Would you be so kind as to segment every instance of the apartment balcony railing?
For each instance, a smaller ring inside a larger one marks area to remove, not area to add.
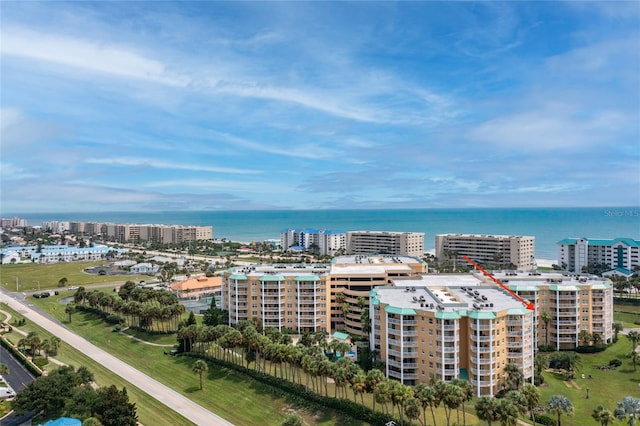
[[[475,353],[489,353],[493,351],[494,350],[490,347],[482,347],[472,346],[474,345],[470,346],[470,350]]]
[[[443,324],[445,325],[439,324],[436,325],[437,330],[443,330],[447,331],[456,330],[458,329],[458,325],[456,324]]]
[[[398,319],[392,318],[388,318],[388,322],[389,324],[393,324],[400,325],[400,324],[407,325],[416,325],[417,323],[417,321],[415,320],[411,320],[403,319],[402,322]]]
[[[418,378],[418,375],[415,373],[406,373],[398,372],[393,370],[389,370],[389,376],[399,379],[410,380],[414,380]]]
[[[496,328],[489,325],[480,325],[473,323],[471,323],[470,326],[471,329],[478,331],[489,331],[493,328]]]
[[[490,342],[494,339],[493,338],[492,336],[483,336],[471,335],[471,339],[474,341],[485,342]]]
[[[400,368],[415,368],[419,367],[417,363],[405,363],[394,360],[389,359],[387,362],[388,365]]]
[[[407,351],[401,352],[396,350],[390,349],[388,349],[387,352],[388,354],[393,356],[400,357],[403,359],[406,359],[417,358],[418,354],[416,351]]]

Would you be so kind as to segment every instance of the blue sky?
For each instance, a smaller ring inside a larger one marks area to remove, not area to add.
[[[640,2],[186,2],[3,2],[1,18],[1,208],[3,214],[26,212],[173,210],[599,206],[640,206]]]

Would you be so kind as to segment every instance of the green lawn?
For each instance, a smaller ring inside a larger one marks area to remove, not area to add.
[[[628,355],[631,351],[631,342],[624,336],[620,334],[619,341],[605,351],[597,354],[580,354],[583,365],[570,387],[557,375],[547,372],[543,373],[546,385],[540,388],[544,404],[553,394],[561,394],[567,396],[572,402],[575,408],[575,417],[563,417],[562,423],[566,426],[574,425],[578,426],[595,424],[591,414],[594,407],[601,405],[613,411],[616,407],[616,403],[625,396],[640,396],[640,368],[634,373],[632,363]],[[611,359],[620,359],[623,364],[614,371],[606,371],[595,369],[594,366],[608,364]],[[589,399],[586,399],[587,387],[589,391]],[[583,373],[586,378],[581,379]]]
[[[85,268],[97,266],[106,264],[106,262],[64,262],[53,264],[27,264],[5,265],[0,265],[0,274],[1,280],[0,285],[11,291],[16,291],[16,277],[19,284],[19,291],[37,291],[39,284],[41,290],[48,289],[58,289],[58,283],[64,276],[68,281],[65,287],[74,286],[84,286],[92,284],[102,284],[112,282],[118,282],[130,280],[136,282],[150,278],[148,276],[130,275],[114,275],[104,276],[88,274],[83,272]]]
[[[620,304],[616,303],[614,306],[614,321],[623,323],[624,327],[633,328],[640,327],[640,305]]]
[[[171,410],[130,383],[113,374],[112,372],[74,348],[62,342],[56,359],[74,367],[85,366],[94,374],[95,382],[100,386],[108,386],[112,384],[119,388],[126,387],[130,400],[136,403],[138,417],[141,424],[150,425],[168,424],[177,425],[191,425],[192,423],[177,413]],[[18,328],[27,332],[36,331],[41,339],[48,339],[52,335],[37,325],[27,321],[25,325]],[[7,306],[2,304],[0,309],[12,314],[12,322],[23,317]],[[9,339],[15,343],[24,336],[14,331],[8,334]],[[52,364],[46,368],[55,368]]]
[[[208,372],[204,390],[200,392],[198,376],[191,371],[193,359],[186,357],[174,357],[165,354],[169,348],[147,345],[113,332],[112,327],[104,324],[93,315],[82,312],[74,313],[70,324],[59,300],[64,295],[42,299],[34,299],[34,303],[83,337],[157,380],[237,425],[280,425],[289,411],[296,409],[282,396],[260,383],[238,375],[234,371],[211,364]],[[336,424],[345,425],[361,425],[366,424],[323,409],[321,414],[302,410],[301,413],[309,424],[328,425]],[[161,337],[155,343],[176,343],[175,335]],[[150,422],[147,424],[179,424],[163,422],[164,423]],[[157,411],[163,411],[162,406],[153,408]],[[147,337],[137,332],[137,337]]]

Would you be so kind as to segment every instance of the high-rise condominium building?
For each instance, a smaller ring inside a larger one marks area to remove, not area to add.
[[[417,256],[419,257],[424,255],[424,233],[408,232],[365,231],[348,231],[346,237],[346,248],[347,254],[382,254],[404,256]]]
[[[440,234],[435,237],[435,243],[436,257],[441,260],[454,259],[462,265],[468,265],[462,256],[466,256],[479,263],[489,263],[495,265],[504,265],[508,270],[508,265],[512,265],[519,270],[535,269],[535,263],[534,236],[479,235],[475,234]]]
[[[529,274],[512,272],[493,275],[519,295],[534,304],[536,312],[537,345],[545,344],[554,346],[559,350],[570,350],[582,344],[579,337],[582,330],[586,331],[594,337],[593,341],[610,342],[613,336],[613,287],[607,278],[579,276],[566,276],[560,273]],[[543,313],[548,314],[548,322],[542,321]],[[486,277],[477,274],[478,278],[487,281]]]
[[[330,299],[328,281],[329,265],[314,265],[308,267],[304,265],[256,265],[233,268],[224,274],[222,288],[222,305],[229,313],[229,325],[254,318],[260,320],[263,327],[273,327],[279,330],[295,330],[302,332],[330,331]]]
[[[461,286],[457,285],[401,286],[381,287],[372,291],[371,304],[372,320],[371,349],[378,352],[385,364],[386,375],[407,384],[426,383],[433,379],[448,381],[458,378],[469,380],[473,387],[476,395],[493,395],[501,389],[505,379],[505,367],[511,363],[516,364],[523,373],[525,380],[532,380],[534,354],[533,331],[534,312],[525,308],[523,303],[508,292],[494,285]]]
[[[558,242],[558,263],[565,270],[572,272],[580,273],[591,265],[606,265],[610,270],[620,269],[622,273],[628,272],[627,275],[640,266],[640,240],[636,240],[629,238],[603,239],[573,238],[568,238]]]

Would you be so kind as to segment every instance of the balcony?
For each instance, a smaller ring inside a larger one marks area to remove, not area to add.
[[[437,330],[454,331],[458,329],[458,324],[436,324],[436,326]]]
[[[417,321],[415,320],[409,320],[403,319],[402,322],[398,319],[390,318],[387,319],[388,324],[394,324],[399,325],[401,324],[406,326],[409,325],[417,325]]]
[[[490,342],[494,339],[493,338],[492,336],[483,336],[471,335],[471,339],[474,341],[485,342]]]
[[[437,348],[437,352],[446,353],[457,353],[459,350],[459,346],[457,345],[444,345]]]
[[[490,347],[486,347],[482,346],[480,347],[474,346],[470,346],[470,350],[475,353],[488,353],[492,352],[493,349]]]
[[[401,352],[396,350],[390,349],[388,349],[387,352],[388,355],[396,356],[397,357],[401,357],[402,359],[417,358],[418,354],[416,351],[407,351]]]
[[[417,363],[405,363],[394,360],[389,359],[387,362],[387,365],[396,367],[401,368],[412,368],[414,369],[418,367]]]
[[[459,341],[459,337],[458,335],[448,334],[443,335],[439,334],[437,334],[436,337],[439,341],[450,342],[457,342]]]
[[[415,373],[404,373],[404,374],[400,372],[392,370],[389,370],[389,376],[392,377],[399,379],[410,380],[414,380],[418,378],[418,375]]]
[[[489,331],[493,328],[496,328],[489,325],[478,325],[474,323],[471,323],[470,326],[471,329],[478,331]]]
[[[480,369],[473,367],[470,368],[471,373],[477,376],[480,375],[490,375],[494,372],[490,369]]]
[[[519,326],[526,325],[527,323],[527,321],[517,320],[507,320],[507,326]]]

